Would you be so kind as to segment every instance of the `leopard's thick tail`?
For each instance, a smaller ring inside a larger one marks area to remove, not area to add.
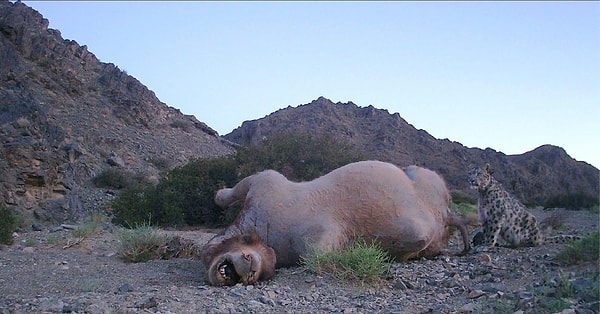
[[[544,243],[565,243],[580,240],[583,238],[581,236],[573,235],[558,235],[556,236],[550,236],[544,237]]]

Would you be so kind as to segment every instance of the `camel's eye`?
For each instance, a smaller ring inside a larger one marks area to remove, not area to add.
[[[244,259],[246,260],[250,260],[251,259],[251,255],[250,254],[246,254],[244,253],[242,254]]]

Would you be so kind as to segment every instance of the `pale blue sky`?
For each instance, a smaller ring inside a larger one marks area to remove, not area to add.
[[[320,96],[343,102],[351,101],[362,107],[370,105],[399,114],[418,129],[424,129],[435,137],[459,142],[469,147],[492,148],[507,154],[520,154],[544,144],[560,145],[573,157],[600,167],[600,9],[600,2],[116,2],[57,2],[23,1],[50,20],[50,27],[60,30],[63,37],[84,45],[102,61],[116,64],[154,91],[161,101],[203,121],[224,136],[245,121],[261,118],[281,108],[309,103]]]

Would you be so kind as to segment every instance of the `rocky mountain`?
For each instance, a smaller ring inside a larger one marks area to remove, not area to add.
[[[40,14],[22,3],[0,0],[0,206],[33,215],[40,220],[54,223],[81,219],[90,210],[99,208],[112,196],[104,190],[95,188],[91,179],[110,168],[129,174],[142,173],[149,179],[157,179],[159,171],[183,164],[193,157],[215,157],[233,153],[232,141],[243,145],[259,144],[264,137],[283,130],[327,133],[351,142],[367,153],[370,158],[393,162],[400,165],[418,164],[435,170],[446,178],[453,191],[473,196],[473,191],[468,190],[466,172],[468,165],[489,163],[495,168],[497,178],[525,202],[540,204],[555,196],[582,195],[598,199],[598,169],[586,163],[573,160],[562,148],[546,145],[521,155],[508,156],[490,149],[467,148],[457,142],[436,139],[425,131],[416,129],[398,115],[372,107],[360,107],[352,103],[334,103],[322,97],[309,104],[282,109],[262,119],[244,122],[241,127],[223,137],[193,116],[186,115],[162,102],[140,82],[113,64],[100,62],[87,48],[72,40],[63,39],[59,31],[48,28],[49,22]]]
[[[545,204],[553,198],[571,195],[598,198],[599,192],[599,170],[589,164],[574,160],[562,148],[550,145],[545,145],[520,155],[506,155],[491,149],[468,148],[459,143],[444,139],[436,139],[425,131],[417,129],[404,120],[398,113],[390,114],[387,110],[377,109],[372,106],[360,107],[353,103],[334,103],[325,98],[321,97],[308,104],[282,109],[260,119],[245,122],[238,128],[223,137],[240,145],[257,145],[266,137],[275,132],[289,131],[296,132],[310,131],[319,134],[329,134],[354,144],[358,148],[366,152],[368,157],[403,165],[414,164],[430,168],[443,175],[452,190],[461,194],[474,197],[474,192],[468,188],[467,171],[469,165],[484,165],[489,162],[495,172],[495,177],[524,202],[531,204]]]
[[[231,153],[233,149],[213,130],[203,123],[163,103],[140,82],[113,64],[100,62],[87,48],[72,40],[63,39],[59,31],[48,28],[49,22],[39,13],[20,2],[13,3],[2,0],[0,6],[0,205],[11,208],[32,212],[42,220],[56,221],[75,220],[81,217],[86,202],[102,202],[103,195],[90,196],[90,179],[107,168],[118,167],[125,171],[145,173],[150,178],[157,175],[160,168],[171,167],[184,163],[192,157],[213,157]]]

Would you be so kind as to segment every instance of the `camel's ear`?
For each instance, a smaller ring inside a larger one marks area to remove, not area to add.
[[[227,239],[221,235],[217,235],[210,240],[202,247],[201,252],[201,260],[207,265],[212,261],[210,260],[221,252],[228,249],[228,247],[223,246],[223,242]]]
[[[244,244],[250,245],[255,244],[257,243],[262,244],[263,242],[262,238],[256,232],[252,231],[242,235],[242,240]]]

